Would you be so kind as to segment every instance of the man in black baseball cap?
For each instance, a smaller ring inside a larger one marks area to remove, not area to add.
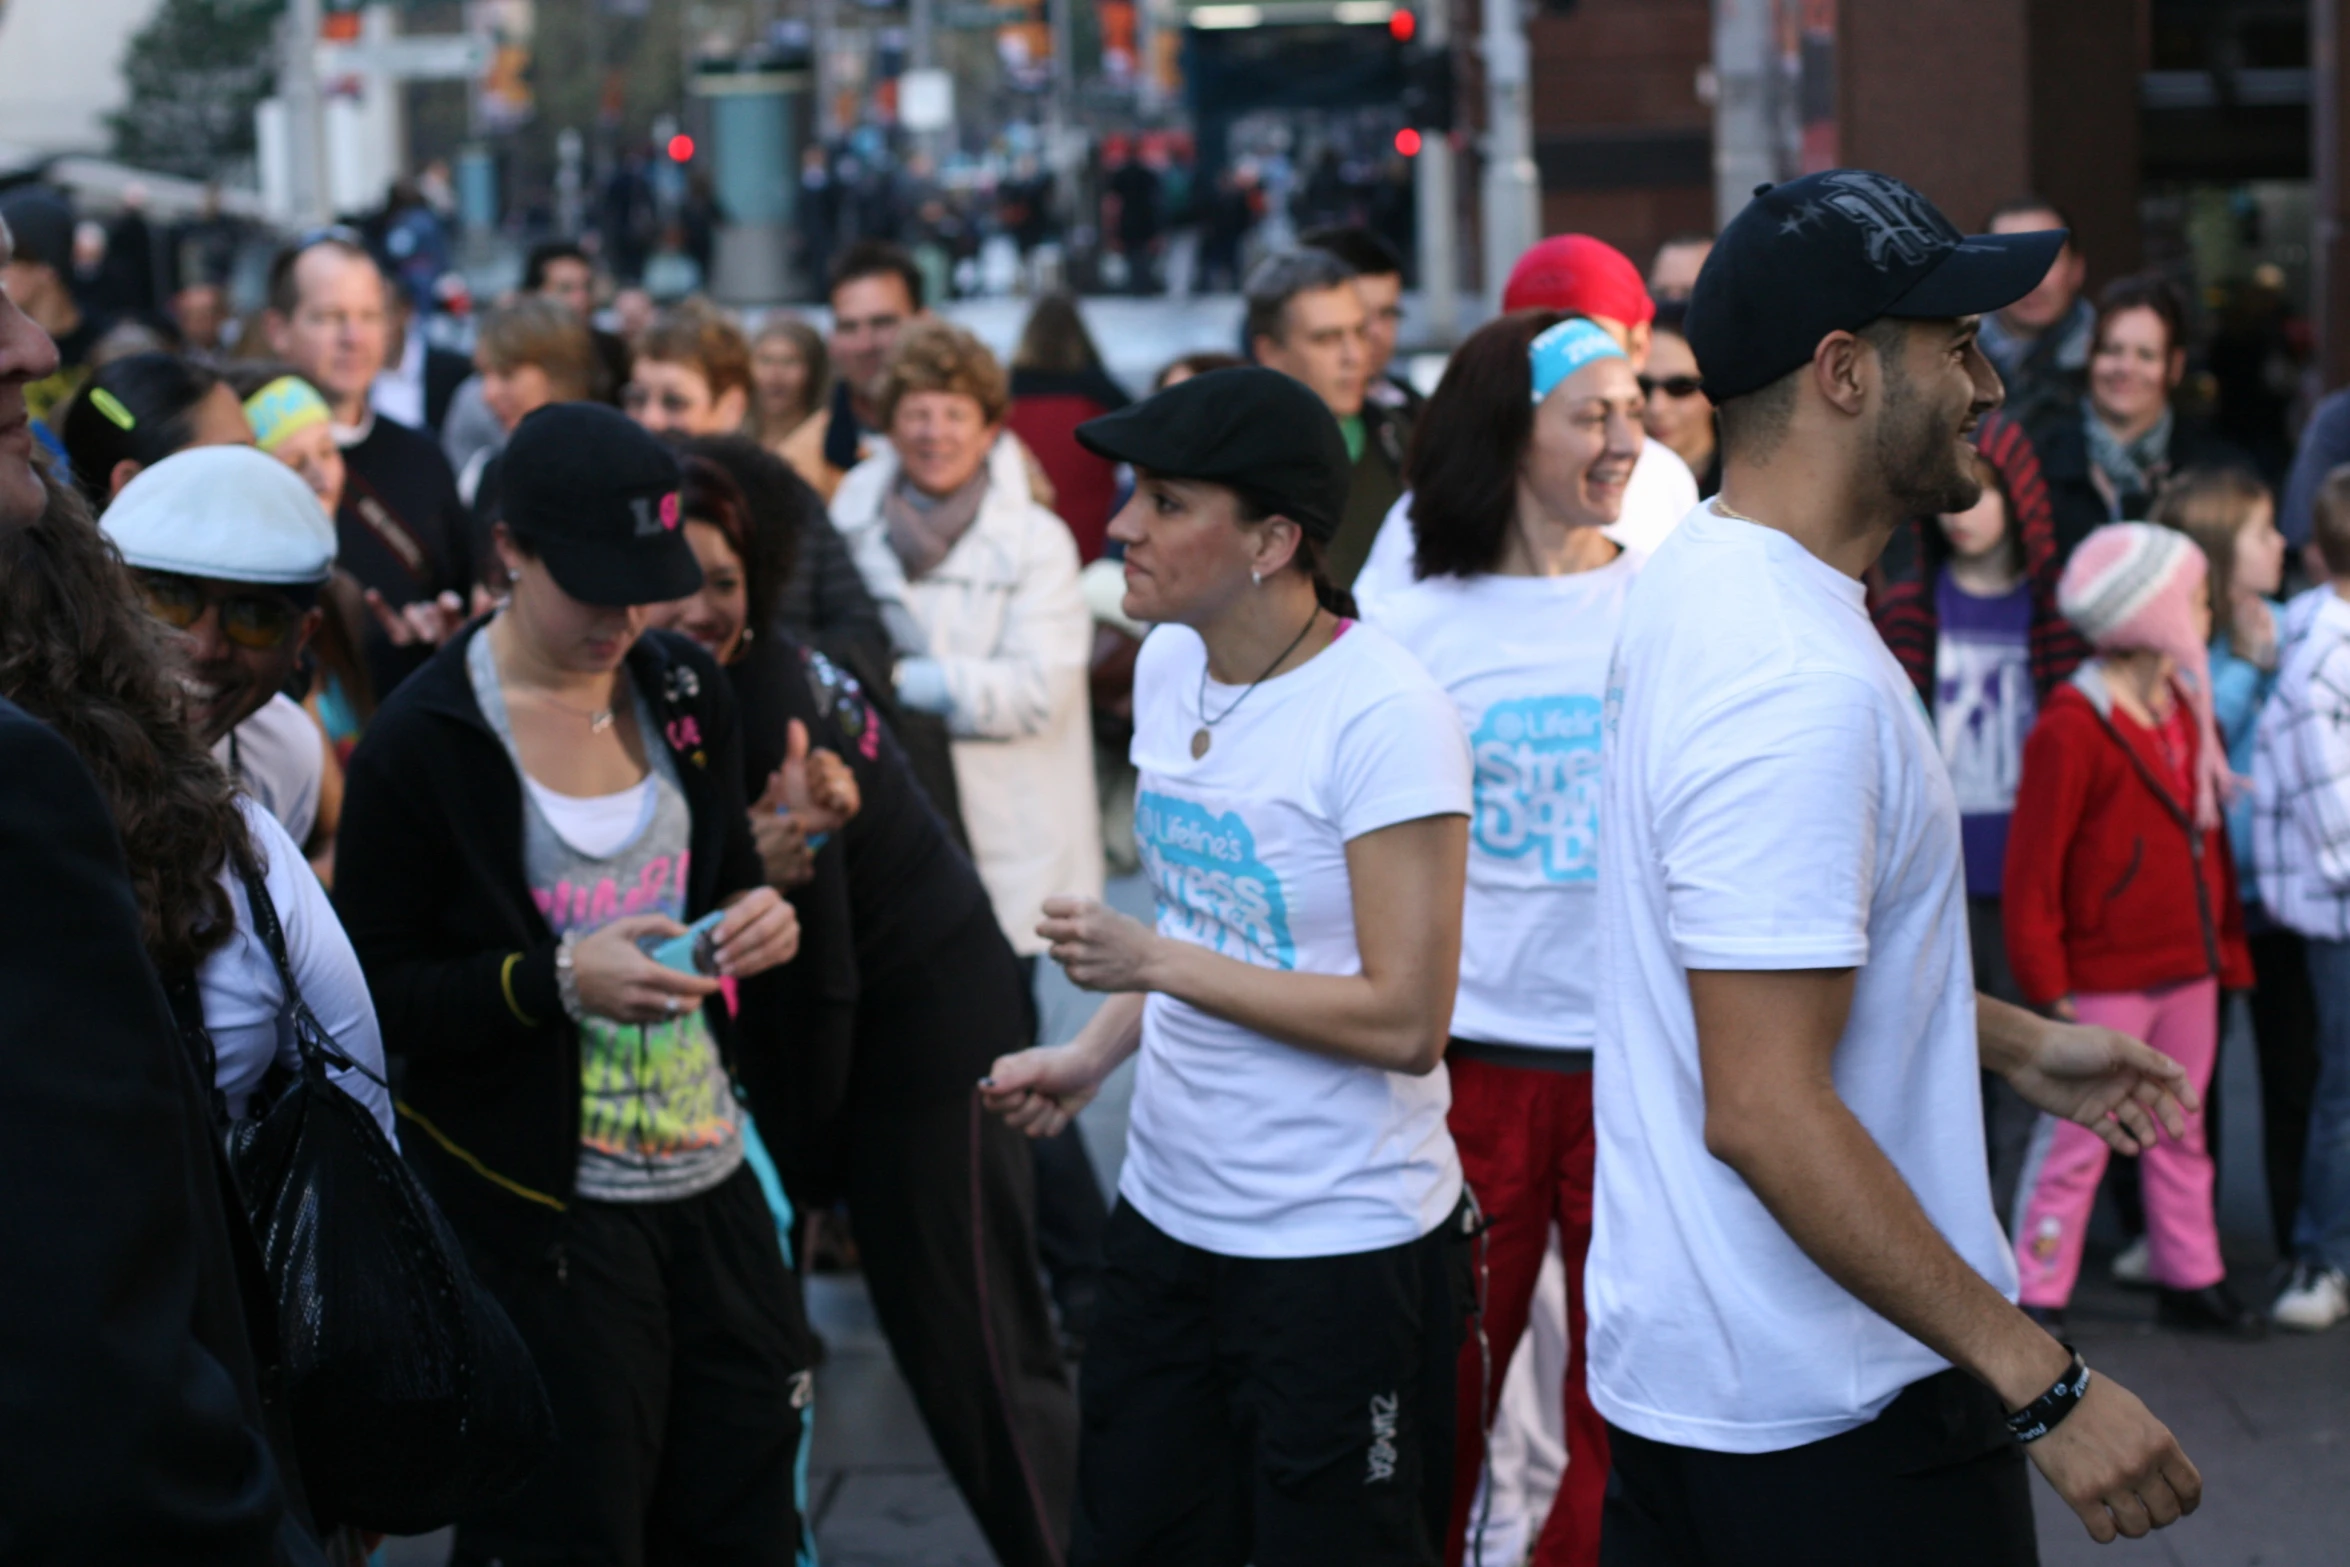
[[[674,601],[700,589],[701,570],[682,530],[679,496],[681,470],[671,451],[625,416],[603,404],[579,402],[542,406],[518,425],[503,455],[503,522],[517,542],[542,559],[563,592],[586,605],[618,607]]]
[[[2016,1256],[1992,1209],[1982,1133],[1981,1072],[1998,1070],[2037,1108],[2090,1127],[2123,1152],[2186,1129],[2196,1094],[2178,1064],[2117,1032],[2044,1018],[1974,992],[1958,800],[1916,693],[1871,626],[1859,580],[1902,518],[1966,509],[1978,498],[1966,435],[2003,392],[1975,337],[1979,319],[2032,289],[2065,237],[2057,232],[1962,238],[1919,192],[1883,174],[1838,169],[1765,189],[1726,229],[1694,285],[1687,332],[1720,413],[1724,485],[1657,549],[1627,602],[1613,657],[1597,896],[1612,955],[1600,977],[1595,1240],[1587,1268],[1589,1393],[1612,1430],[1602,1560],[1615,1564],[1822,1561],[2017,1567],[2037,1561],[2027,1459],[2102,1541],[2167,1525],[2199,1504],[2201,1479],[2162,1423],[2016,1306]]]

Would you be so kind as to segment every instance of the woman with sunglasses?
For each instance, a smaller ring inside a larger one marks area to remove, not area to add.
[[[1154,929],[1087,898],[1048,898],[1039,930],[1075,983],[1111,995],[1073,1042],[1002,1057],[983,1086],[989,1104],[1033,1136],[1060,1130],[1122,1060],[1140,1054],[1119,1204],[1108,1225],[1101,1297],[1083,1374],[1074,1563],[1435,1564],[1449,1501],[1458,1302],[1467,1289],[1469,1208],[1444,1114],[1448,1096],[1442,1056],[1458,965],[1471,767],[1453,706],[1404,649],[1353,614],[1320,570],[1321,551],[1340,524],[1350,462],[1336,419],[1303,382],[1257,366],[1207,373],[1077,430],[1089,450],[1135,467],[1139,487],[1109,529],[1124,546],[1125,612],[1154,624],[1135,670],[1136,833],[1159,908]]]
[[[1529,1317],[1550,1236],[1556,1228],[1566,1290],[1543,1328],[1566,1345],[1564,1384],[1541,1388],[1540,1427],[1565,1433],[1568,1467],[1547,1519],[1525,1519],[1539,1567],[1586,1567],[1598,1561],[1600,1503],[1608,1467],[1607,1427],[1584,1392],[1582,1272],[1591,1233],[1595,1149],[1591,1065],[1596,1038],[1598,795],[1602,713],[1613,638],[1643,558],[1610,540],[1642,448],[1641,389],[1625,350],[1590,319],[1526,310],[1487,324],[1460,346],[1419,422],[1411,463],[1417,583],[1390,598],[1380,623],[1447,689],[1470,741],[1475,767],[1462,963],[1446,1056],[1453,1092],[1448,1124],[1488,1227],[1481,1343],[1465,1346],[1458,1371],[1457,1430],[1447,1560],[1517,1560],[1472,1512],[1484,1447],[1480,1440]]]
[[[1680,456],[1697,482],[1700,499],[1712,497],[1720,488],[1721,466],[1712,401],[1705,395],[1703,379],[1695,355],[1682,331],[1682,310],[1661,308],[1652,333],[1646,368],[1637,379],[1646,398],[1643,421],[1647,435]]]
[[[647,630],[648,606],[692,593],[702,576],[680,524],[678,463],[656,440],[602,404],[543,407],[520,422],[504,454],[504,518],[493,539],[514,586],[503,608],[459,632],[387,700],[354,754],[337,896],[382,1010],[387,1046],[404,1061],[408,1153],[538,1362],[559,1429],[555,1457],[516,1494],[458,1523],[457,1563],[664,1560],[788,1567],[804,1544],[798,1485],[811,1348],[798,1293],[746,1150],[734,1081],[747,1057],[780,1052],[771,1008],[733,1009],[736,988],[793,957],[798,922],[764,877],[746,813],[735,708],[718,665],[686,639]]]

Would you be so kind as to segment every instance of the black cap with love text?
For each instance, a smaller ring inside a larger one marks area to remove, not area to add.
[[[577,402],[548,405],[530,413],[517,426],[500,459],[502,520],[519,542],[543,559],[561,590],[583,603],[607,607],[668,602],[698,591],[703,575],[683,530],[679,491],[682,470],[669,448],[623,415],[602,404]]]
[[[1932,320],[1981,315],[2013,304],[2041,282],[2067,238],[2063,230],[1964,237],[1919,191],[1890,175],[1840,168],[1761,188],[1723,232],[1698,276],[1688,304],[1685,334],[1716,403],[1761,389],[1808,361],[1822,338],[1834,331],[1857,331],[1882,317]]]

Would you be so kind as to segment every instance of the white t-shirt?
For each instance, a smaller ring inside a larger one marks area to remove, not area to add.
[[[1652,553],[1699,500],[1696,482],[1683,459],[1659,441],[1645,436],[1641,454],[1634,465],[1618,522],[1601,530],[1614,542],[1641,555]],[[1407,491],[1387,511],[1370,553],[1351,588],[1365,619],[1379,623],[1387,600],[1413,583],[1415,546],[1409,515],[1411,492]]]
[[[215,744],[212,754],[280,824],[298,845],[307,842],[315,825],[325,776],[325,734],[306,709],[280,692]]]
[[[1207,755],[1192,757],[1206,649],[1190,628],[1161,625],[1146,639],[1135,670],[1136,838],[1155,893],[1159,933],[1262,967],[1340,975],[1360,973],[1345,843],[1401,821],[1470,811],[1469,761],[1450,702],[1407,653],[1380,632],[1356,623],[1314,659],[1250,691],[1210,682],[1205,707],[1219,717]],[[1450,1084],[1442,1067],[1421,1078],[1350,1063],[1278,1042],[1162,994],[1148,996],[1121,1193],[1147,1220],[1179,1241],[1227,1256],[1294,1257],[1357,1253],[1410,1243],[1442,1223],[1461,1194],[1461,1168],[1446,1125]]]
[[[1991,1208],[1981,1121],[1976,1017],[1956,802],[1917,694],[1872,627],[1860,585],[1776,531],[1697,508],[1647,564],[1628,599],[1610,680],[1603,805],[1595,1227],[1586,1280],[1590,1393],[1610,1422],[1653,1440],[1720,1452],[1776,1452],[1869,1422],[1905,1387],[1948,1364],[1834,1283],[1796,1245],[1737,1174],[1707,1150],[1699,1055],[1685,970],[1859,969],[1852,1010],[1832,1067],[1837,1090],[1961,1258],[2013,1299],[2016,1270]]]
[[[278,917],[296,982],[308,1007],[342,1052],[376,1077],[335,1070],[332,1080],[370,1110],[397,1146],[378,1020],[356,954],[323,889],[289,834],[260,801],[243,794],[238,799],[254,848],[266,866],[263,880]],[[198,994],[216,1056],[216,1080],[232,1118],[240,1118],[273,1062],[298,1066],[299,1051],[290,1028],[280,1023],[285,1001],[283,981],[253,914],[242,879],[231,867],[221,873],[236,912],[235,932],[229,942],[209,955],[197,971]]]
[[[1588,1050],[1594,1045],[1599,804],[1603,697],[1617,626],[1643,557],[1628,551],[1598,570],[1558,577],[1487,576],[1424,579],[1385,602],[1381,627],[1413,653],[1451,696],[1471,745],[1475,776],[1460,982],[1451,1031],[1457,1038],[1501,1044]]]

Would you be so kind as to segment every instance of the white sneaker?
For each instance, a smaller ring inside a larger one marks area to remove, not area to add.
[[[2110,1266],[2110,1275],[2114,1282],[2125,1287],[2144,1289],[2152,1286],[2149,1243],[2142,1234],[2115,1256]]]
[[[2295,1265],[2292,1275],[2272,1306],[2272,1318],[2279,1326],[2306,1332],[2321,1332],[2350,1316],[2350,1280],[2339,1270],[2305,1260]]]

